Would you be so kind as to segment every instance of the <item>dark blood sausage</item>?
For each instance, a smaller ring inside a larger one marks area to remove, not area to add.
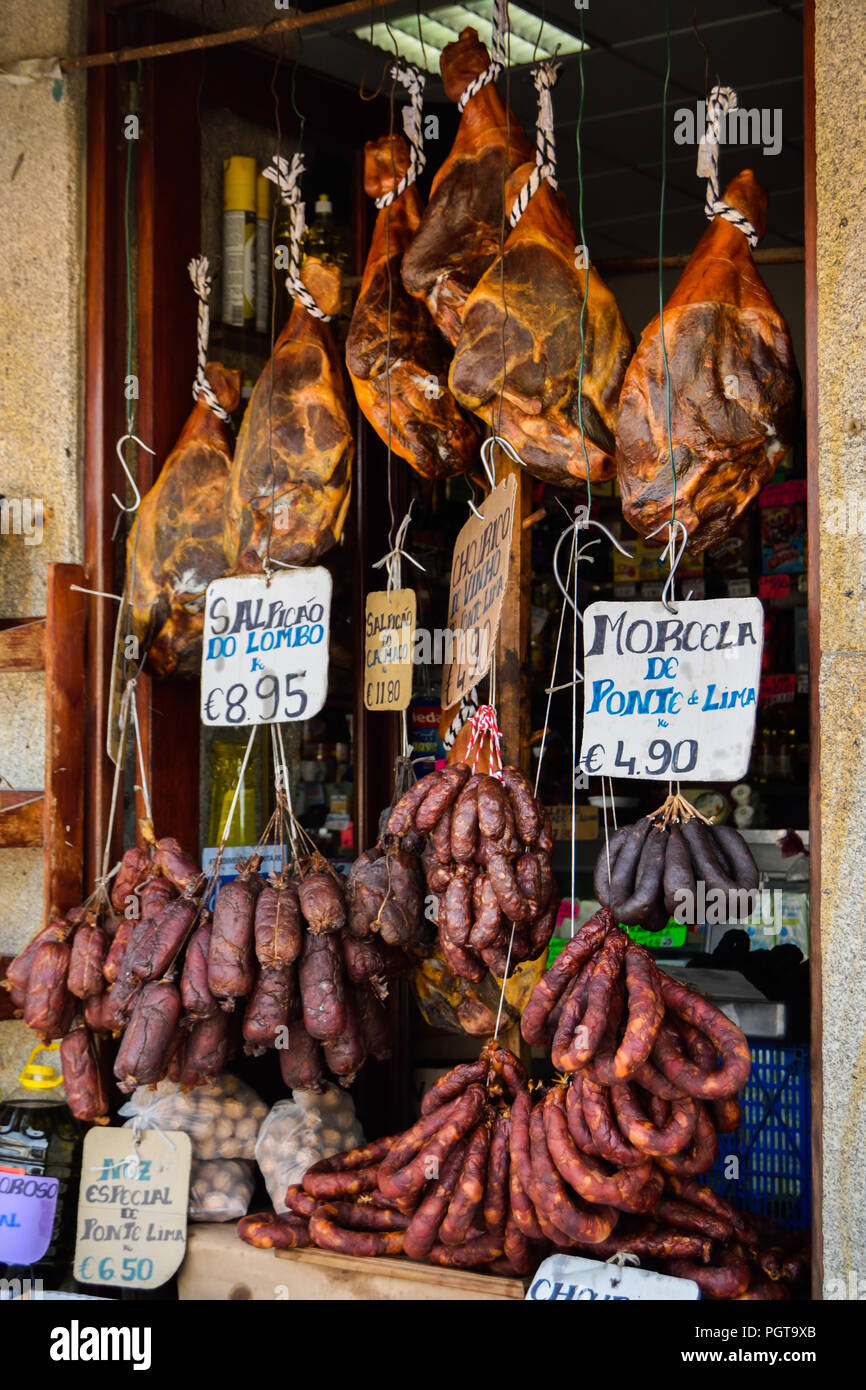
[[[116,980],[132,934],[137,924],[136,919],[124,917],[119,923],[116,931],[108,947],[103,963],[102,969],[105,980],[110,984]]]
[[[472,903],[473,921],[467,944],[472,948],[479,951],[492,945],[500,931],[502,920],[502,914],[498,899],[487,875],[483,873],[478,875],[472,885]]]
[[[468,864],[473,861],[478,840],[478,804],[477,785],[471,778],[459,794],[452,809],[451,820],[451,857],[455,862]]]
[[[87,1027],[81,1027],[67,1034],[60,1043],[60,1055],[67,1102],[73,1115],[82,1122],[94,1122],[103,1126],[109,1124],[109,1101],[99,1044]]]
[[[601,848],[595,862],[593,880],[593,888],[596,899],[604,906],[609,906],[610,886],[610,877],[623,844],[631,829],[629,825],[618,827]]]
[[[387,829],[389,834],[398,836],[406,834],[414,828],[414,818],[418,807],[431,790],[440,782],[442,773],[434,771],[408,788],[395,805],[388,818]]]
[[[208,986],[224,1010],[233,1011],[237,998],[248,995],[254,983],[256,962],[253,947],[253,931],[255,906],[260,885],[251,874],[242,871],[241,875],[223,886],[216,895],[208,960]]]
[[[435,859],[441,864],[451,864],[451,835],[452,813],[450,806],[438,820],[430,838],[430,842]]]
[[[309,1233],[309,1222],[305,1219],[288,1215],[279,1216],[269,1212],[246,1215],[237,1224],[237,1234],[244,1242],[261,1249],[292,1249],[309,1247],[314,1243]]]
[[[212,1016],[218,1011],[218,1004],[208,987],[208,958],[211,934],[210,914],[206,913],[203,919],[193,932],[187,945],[180,984],[181,1001],[185,1018],[195,1021]]]
[[[374,935],[365,939],[359,939],[346,932],[341,935],[341,948],[348,978],[354,985],[374,979],[383,982],[392,969],[392,961],[393,953],[381,939]]]
[[[668,838],[667,831],[653,824],[650,828],[644,841],[636,872],[633,891],[629,896],[612,898],[612,905],[618,922],[629,924],[648,921],[662,898],[662,886]]]
[[[417,860],[415,856],[396,846],[391,846],[385,856],[387,884],[383,902],[374,924],[385,943],[393,947],[408,949],[417,935],[422,920],[423,894]]]
[[[427,1116],[449,1103],[466,1090],[470,1084],[483,1082],[488,1074],[489,1062],[485,1057],[474,1062],[459,1064],[437,1080],[424,1095],[421,1105],[421,1116]]]
[[[443,1116],[441,1109],[418,1122],[404,1139],[423,1130],[442,1116],[432,1135],[402,1167],[395,1160],[395,1154],[402,1155],[400,1144],[396,1144],[380,1167],[378,1186],[386,1196],[397,1198],[409,1197],[419,1192],[426,1182],[435,1176],[455,1143],[466,1135],[478,1122],[484,1109],[485,1093],[480,1085],[472,1083],[465,1093],[452,1102],[449,1113]]]
[[[502,768],[502,780],[510,799],[514,814],[516,829],[519,836],[526,844],[536,841],[542,829],[542,816],[529,781],[517,767],[509,765]]]
[[[347,878],[346,891],[347,933],[354,939],[363,940],[371,937],[374,929],[373,924],[380,910],[387,887],[387,874],[384,858],[377,849],[362,853],[354,862]]]
[[[702,1297],[712,1300],[737,1300],[747,1291],[750,1275],[748,1264],[730,1254],[724,1254],[720,1266],[703,1265],[680,1259],[673,1259],[668,1262],[668,1271],[676,1277],[693,1280],[700,1288]]]
[[[345,982],[339,938],[334,935],[306,933],[299,968],[299,982],[305,1028],[311,1037],[324,1041],[338,1037],[345,1030],[346,1018]]]
[[[734,880],[739,888],[754,892],[759,886],[760,877],[758,868],[747,842],[735,827],[728,825],[713,825],[710,829],[710,834],[722,851],[730,866]]]
[[[536,1047],[546,1045],[549,1016],[571,980],[575,978],[585,963],[598,949],[613,924],[609,911],[603,907],[579,929],[535,986],[521,1016],[521,1033],[525,1042]]]
[[[128,1021],[133,1007],[142,989],[142,982],[136,977],[130,975],[118,979],[110,986],[104,997],[104,1005],[102,1011],[102,1022],[105,1029],[116,1036],[122,1032]]]
[[[137,846],[130,846],[122,856],[118,872],[112,884],[110,896],[112,905],[117,913],[124,914],[128,899],[151,872],[152,866],[149,854]]]
[[[72,994],[83,1000],[104,990],[105,980],[102,969],[108,945],[107,933],[99,926],[86,924],[78,928],[72,941],[67,987]]]
[[[739,1091],[749,1076],[751,1056],[746,1036],[713,1003],[660,971],[663,998],[667,1008],[705,1035],[713,1045],[721,1058],[721,1066],[712,1073],[705,1073],[693,1062],[675,1054],[661,1028],[654,1051],[654,1060],[669,1079],[691,1095],[706,1099],[723,1099]]]
[[[486,1232],[460,1245],[433,1244],[426,1257],[429,1262],[445,1267],[456,1268],[472,1268],[489,1263],[501,1257],[504,1249],[504,1234]]]
[[[730,877],[718,854],[716,842],[712,839],[710,827],[696,816],[682,824],[682,831],[689,848],[696,879],[704,882],[707,890],[715,889],[727,893],[736,889],[737,885]]]
[[[198,914],[199,906],[195,901],[185,896],[173,901],[167,905],[154,925],[154,930],[148,936],[132,967],[132,972],[145,982],[161,977],[171,966],[182,947]]]
[[[260,966],[253,990],[246,1004],[242,1031],[246,1053],[257,1056],[269,1049],[275,1048],[280,1037],[280,1031],[287,1028],[290,1008],[295,988],[295,973],[293,967],[268,967]]]
[[[3,983],[7,989],[22,991],[26,989],[33,958],[39,946],[45,942],[64,942],[70,933],[70,926],[61,919],[54,919],[47,926],[36,933],[21,952],[9,963]]]
[[[214,1079],[221,1073],[236,1050],[239,1028],[236,1018],[220,1011],[214,1015],[195,1023],[188,1036],[184,1051],[179,1079],[182,1089],[186,1090]]]
[[[332,1250],[345,1255],[368,1256],[383,1256],[400,1254],[403,1248],[404,1231],[387,1231],[383,1232],[350,1230],[342,1227],[336,1221],[337,1209],[325,1204],[318,1214],[309,1218],[309,1227],[312,1240],[319,1248]]]
[[[620,921],[619,905],[627,901],[633,891],[641,853],[652,823],[649,817],[644,817],[628,828],[628,833],[624,838],[611,873],[609,900],[610,910],[616,922]]]
[[[353,994],[350,990],[346,996],[346,1022],[343,1030],[337,1037],[326,1040],[323,1044],[324,1059],[327,1067],[339,1080],[341,1086],[347,1087],[351,1084],[366,1059],[366,1050]]]
[[[372,985],[366,982],[354,986],[354,997],[365,1054],[381,1061],[388,1060],[392,1055],[391,1040],[387,1013]]]
[[[464,1242],[483,1201],[487,1176],[490,1136],[487,1126],[482,1122],[470,1134],[460,1176],[445,1217],[439,1229],[439,1240],[446,1245],[457,1245]]]
[[[458,1182],[466,1149],[466,1142],[460,1139],[443,1164],[438,1179],[425,1195],[406,1228],[403,1253],[412,1259],[424,1259],[436,1242],[438,1230]]]
[[[700,1175],[708,1171],[714,1163],[718,1150],[717,1135],[704,1105],[699,1105],[697,1121],[691,1141],[685,1149],[678,1153],[668,1154],[658,1159],[658,1164],[667,1173],[682,1177],[690,1177]],[[670,1102],[673,1106],[679,1102]]]
[[[560,1175],[578,1195],[588,1202],[619,1207],[625,1202],[632,1210],[638,1194],[651,1177],[652,1166],[648,1159],[639,1165],[609,1174],[597,1160],[579,1151],[568,1128],[565,1105],[565,1086],[557,1085],[545,1098],[543,1116],[549,1153]]]
[[[340,932],[345,925],[345,902],[342,888],[331,871],[323,870],[308,873],[300,880],[297,891],[300,910],[310,929],[314,934]]]
[[[611,1096],[619,1127],[626,1139],[636,1148],[650,1156],[657,1157],[681,1153],[689,1144],[697,1124],[698,1104],[690,1097],[664,1103],[671,1105],[670,1114],[663,1125],[657,1126],[643,1112],[634,1086],[627,1081],[611,1086]]]
[[[547,1143],[544,1115],[544,1105],[536,1105],[530,1117],[530,1142],[532,1183],[530,1194],[543,1229],[546,1221],[569,1240],[592,1244],[609,1236],[618,1218],[618,1213],[610,1207],[601,1205],[590,1208],[585,1206],[580,1198],[571,1196],[551,1157]]]
[[[445,813],[449,811],[463,787],[469,781],[470,769],[466,764],[455,763],[438,772],[435,782],[430,778],[424,779],[423,786],[427,789],[414,815],[414,827],[420,834],[429,835]]]
[[[76,1006],[75,997],[68,992],[67,981],[72,948],[65,942],[42,940],[32,958],[27,980],[23,1016],[25,1025],[41,1036],[44,1043],[61,1038],[70,1029]]]
[[[482,1211],[485,1227],[488,1231],[500,1233],[504,1232],[509,1206],[509,1172],[510,1114],[498,1113],[494,1119],[489,1151],[486,1183],[482,1206]]]
[[[261,966],[272,968],[283,967],[293,964],[300,954],[302,942],[302,930],[297,888],[285,875],[281,875],[275,884],[267,884],[257,897],[254,918],[254,935],[256,955]]]
[[[717,1241],[724,1242],[734,1237],[734,1231],[730,1223],[702,1208],[673,1198],[663,1198],[659,1203],[655,1213],[658,1219],[673,1227]]]
[[[153,868],[182,892],[194,885],[201,876],[201,871],[194,858],[183,850],[178,841],[170,836],[157,841],[153,862]]]
[[[529,920],[531,913],[530,903],[523,897],[517,882],[511,861],[506,854],[497,853],[489,856],[487,868],[488,877],[504,915],[512,922],[521,923]]]
[[[695,925],[696,899],[696,881],[688,844],[679,826],[675,826],[670,829],[666,853],[663,883],[664,906],[668,914],[683,924]]]
[[[581,1095],[583,1116],[590,1134],[593,1148],[600,1157],[619,1166],[629,1167],[645,1162],[649,1155],[629,1141],[622,1132],[613,1110],[611,1088],[600,1085],[585,1071],[582,1075]],[[577,1078],[573,1084],[573,1089],[577,1088]]]
[[[563,1058],[563,1065],[570,1070],[579,1070],[592,1059],[600,1043],[605,1027],[608,1010],[615,985],[620,973],[628,941],[626,934],[614,928],[606,938],[597,958],[589,985],[586,1008]]]
[[[115,1061],[114,1074],[122,1091],[129,1093],[139,1085],[149,1085],[160,1078],[168,1048],[174,1036],[180,1016],[181,1006],[179,991],[173,983],[158,981],[144,985],[133,1009]]]
[[[628,996],[628,1019],[622,1040],[614,1056],[613,1067],[615,1076],[621,1079],[629,1079],[649,1057],[664,1014],[660,983],[655,963],[646,951],[630,942],[625,953],[625,977]]]
[[[306,1032],[300,1010],[300,1001],[296,1000],[295,1009],[289,1019],[286,1048],[278,1048],[281,1075],[285,1085],[292,1090],[307,1090],[319,1093],[323,1090],[324,1064],[320,1043]]]

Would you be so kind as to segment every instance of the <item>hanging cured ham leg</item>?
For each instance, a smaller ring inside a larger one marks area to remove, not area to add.
[[[506,107],[491,80],[467,100],[453,148],[433,180],[430,199],[414,241],[403,258],[402,279],[410,294],[424,299],[439,329],[452,345],[457,342],[465,300],[501,249],[504,184],[511,173],[532,156],[532,149],[514,114]],[[472,27],[463,30],[458,41],[444,47],[440,68],[447,95],[458,103],[466,90],[490,66],[489,54]]]
[[[690,551],[700,552],[723,538],[769,480],[792,441],[796,420],[799,381],[789,330],[755,266],[748,241],[741,228],[718,214],[704,233],[664,311],[664,334],[670,377],[671,436],[676,480],[675,517],[687,527]],[[672,517],[673,485],[669,448],[664,364],[658,315],[645,330],[623,386],[617,430],[617,470],[625,518],[644,537]],[[725,189],[724,202],[746,218],[759,238],[765,229],[767,196],[749,169],[739,174]]]
[[[420,225],[423,204],[413,182],[378,212],[365,270],[346,345],[346,361],[361,410],[383,441],[388,443],[389,423],[391,448],[426,478],[435,479],[462,473],[477,458],[479,442],[475,426],[461,411],[447,385],[448,352],[424,302],[407,294],[399,274],[403,255]],[[376,200],[395,190],[409,169],[409,149],[402,136],[386,137],[365,146],[365,191]]]
[[[593,268],[577,268],[575,233],[563,195],[545,180],[529,200],[528,206],[506,241],[501,261],[497,258],[468,297],[449,379],[454,395],[463,406],[474,411],[516,449],[530,474],[560,486],[578,486],[588,471],[592,482],[613,476],[617,404],[634,343],[615,299]],[[525,164],[508,180],[507,207],[511,206],[535,166]],[[583,372],[581,381],[581,322],[585,285]],[[586,445],[584,457],[581,422]]]

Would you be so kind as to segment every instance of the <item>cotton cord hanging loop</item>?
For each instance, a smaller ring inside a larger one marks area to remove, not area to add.
[[[416,181],[426,162],[421,123],[423,96],[426,75],[412,65],[401,62],[394,65],[391,70],[392,78],[403,85],[409,93],[410,101],[403,108],[403,120],[404,130],[410,149],[410,161],[407,173],[400,179],[395,188],[374,201],[377,210],[389,206],[410,186]]]
[[[538,111],[536,129],[536,162],[528,180],[521,189],[512,206],[509,216],[510,226],[516,226],[534,194],[545,179],[555,191],[558,186],[556,176],[556,152],[551,91],[557,80],[561,67],[560,63],[550,61],[539,64],[531,70],[538,95]]]
[[[508,26],[507,0],[495,0],[492,21],[492,59],[487,68],[466,87],[458,103],[458,111],[463,112],[469,100],[479,92],[489,83],[495,80],[506,66],[506,44],[505,37]]]
[[[290,294],[299,301],[310,314],[326,322],[333,318],[320,309],[300,277],[300,244],[305,225],[304,205],[301,199],[300,181],[304,168],[304,155],[296,152],[290,162],[280,155],[275,156],[272,164],[264,170],[264,176],[276,185],[281,200],[288,205],[290,212],[289,268],[287,274],[287,288]]]
[[[412,512],[413,500],[397,531],[393,547],[379,560],[374,563],[372,568],[377,569],[386,566],[387,578],[387,590],[388,594],[401,587],[401,561],[404,557],[414,566],[424,573],[425,567],[410,554],[404,547]]]
[[[212,285],[207,256],[190,259],[188,271],[199,301],[197,327],[197,368],[192,390],[194,401],[202,397],[213,413],[219,418],[226,421],[230,418],[229,414],[222,408],[205,375],[209,335],[209,306],[208,301]]]
[[[711,222],[716,216],[720,216],[734,225],[745,235],[752,250],[757,246],[759,237],[752,223],[736,209],[721,199],[718,171],[719,149],[722,119],[727,119],[728,112],[738,109],[737,93],[731,87],[715,85],[712,90],[706,103],[706,129],[700,141],[697,164],[697,176],[707,178],[705,215]]]

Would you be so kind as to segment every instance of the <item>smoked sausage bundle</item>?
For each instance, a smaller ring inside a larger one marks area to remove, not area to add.
[[[499,980],[511,975],[521,962],[536,958],[547,948],[556,920],[559,898],[551,866],[552,838],[549,816],[535,797],[530,785],[518,768],[506,766],[499,776],[471,772],[466,763],[454,763],[425,777],[406,791],[390,812],[385,837],[398,841],[409,833],[428,837],[421,859],[429,891],[439,897],[439,939],[446,964],[454,976],[479,984],[490,970]],[[375,871],[375,864],[363,876]]]
[[[695,925],[705,921],[713,925],[744,920],[755,910],[760,875],[747,843],[734,827],[713,825],[692,814],[676,824],[657,814],[618,829],[598,853],[594,873],[594,890],[599,902],[610,909],[617,923],[659,930],[672,915],[681,924]]]

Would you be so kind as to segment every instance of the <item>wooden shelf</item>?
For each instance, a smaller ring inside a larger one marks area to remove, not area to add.
[[[43,843],[43,817],[44,793],[40,790],[16,790],[9,789],[0,791],[0,848],[40,848]]]
[[[45,659],[45,637],[46,623],[44,618],[23,619],[9,626],[0,629],[0,671],[6,672],[17,671],[36,671],[44,669]]]

